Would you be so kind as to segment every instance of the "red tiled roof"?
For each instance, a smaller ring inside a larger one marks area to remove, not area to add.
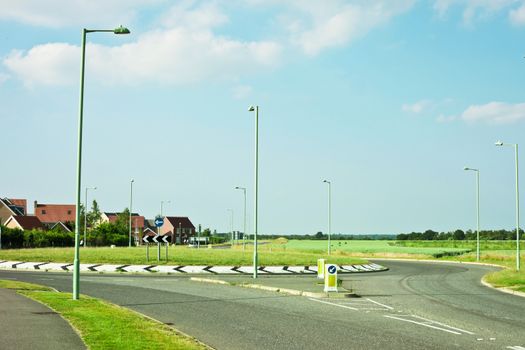
[[[23,207],[26,215],[27,215],[27,200],[25,199],[13,199],[9,198],[9,201],[13,204],[17,206]]]
[[[35,216],[12,216],[13,220],[14,220],[21,226],[23,230],[29,230],[41,228],[43,227],[42,222]]]
[[[75,222],[76,218],[76,209],[75,205],[71,205],[65,204],[66,205],[58,204],[42,204],[38,203],[35,208],[35,215],[39,218],[41,222],[46,223],[53,223],[61,221],[62,223],[69,222]]]
[[[138,227],[139,228],[143,228],[144,226],[144,220],[145,220],[144,216],[141,216],[133,212],[132,217],[132,228]],[[107,216],[110,223],[115,223],[120,213],[115,213],[105,212],[103,213]]]

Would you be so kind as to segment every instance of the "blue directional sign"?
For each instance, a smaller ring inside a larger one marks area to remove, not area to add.
[[[336,272],[337,269],[335,265],[330,265],[328,268],[328,272],[331,274],[337,273]]]
[[[163,217],[159,216],[158,215],[155,219],[155,226],[157,227],[161,227],[163,225],[164,221]]]

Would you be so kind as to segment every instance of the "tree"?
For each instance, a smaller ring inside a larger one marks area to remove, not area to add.
[[[98,204],[96,200],[93,200],[92,205],[91,212],[88,213],[87,220],[88,218],[87,223],[89,227],[94,227],[100,221],[101,217],[101,213]]]
[[[315,239],[320,240],[322,240],[324,236],[322,232],[320,231],[316,233],[315,238]]]
[[[210,237],[211,235],[211,230],[208,228],[207,228],[203,230],[201,236],[204,237]]]
[[[119,231],[124,230],[124,232],[128,232],[129,228],[129,223],[130,213],[129,208],[125,208],[123,212],[117,214],[117,218],[115,224],[119,229]]]
[[[464,240],[465,238],[465,232],[459,229],[457,230],[455,230],[453,234],[453,239],[456,240]]]

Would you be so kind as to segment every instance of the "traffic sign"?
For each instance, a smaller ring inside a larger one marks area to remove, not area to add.
[[[155,219],[155,223],[156,227],[160,227],[162,226],[164,222],[164,218],[160,216],[157,216]]]
[[[317,277],[319,279],[324,279],[325,261],[325,259],[318,259],[317,262],[317,268],[318,272]]]
[[[142,240],[143,240],[144,243],[167,243],[171,242],[171,236],[169,235],[157,235],[155,236],[144,236]]]
[[[324,292],[337,292],[337,265],[333,264],[327,264],[325,265],[324,286]]]

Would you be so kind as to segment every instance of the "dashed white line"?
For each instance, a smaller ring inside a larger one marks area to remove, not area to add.
[[[368,298],[365,299],[371,302],[381,306],[390,310],[393,310],[394,308],[384,304],[378,302],[370,299]]]
[[[525,350],[525,347],[519,346],[507,346],[507,349],[518,350]]]
[[[455,327],[450,326],[442,323],[424,318],[419,316],[413,315],[411,316],[422,320],[423,320],[427,322],[432,322],[430,323],[436,324],[464,333],[471,335],[474,335],[475,333],[462,329]]]
[[[329,302],[316,299],[310,298],[309,299],[309,300],[317,302],[331,305],[343,308],[350,309],[356,311],[360,310],[359,309],[348,306],[343,305]]]
[[[388,315],[384,315],[384,317],[385,317],[402,321],[416,324],[434,329],[450,333],[458,335],[462,335],[462,333],[454,331],[439,327],[434,326],[430,324],[416,321],[403,318],[399,317],[392,316]]]

